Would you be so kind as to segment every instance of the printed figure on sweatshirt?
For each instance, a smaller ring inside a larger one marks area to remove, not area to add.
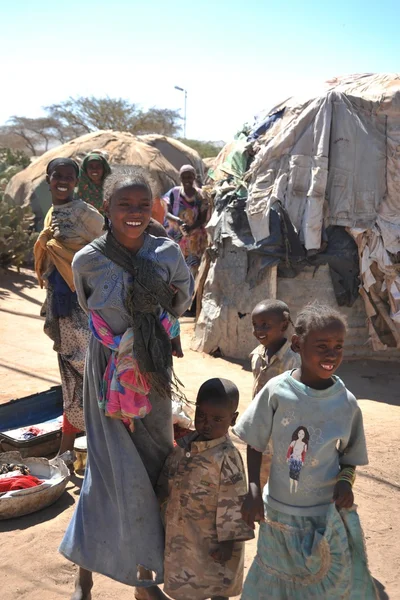
[[[308,448],[309,438],[309,434],[307,428],[300,426],[295,431],[292,436],[292,440],[289,446],[286,459],[289,465],[290,489],[290,493],[293,493],[293,487],[295,493],[297,492],[300,473],[303,466]]]

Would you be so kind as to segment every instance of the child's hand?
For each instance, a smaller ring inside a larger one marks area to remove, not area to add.
[[[230,540],[226,541],[220,543],[218,549],[211,553],[211,556],[215,562],[222,564],[226,563],[231,559],[233,551],[234,541]]]
[[[338,509],[345,508],[351,508],[354,503],[354,497],[351,485],[346,481],[338,481],[335,486],[334,490],[333,499]]]
[[[264,508],[262,496],[261,492],[260,487],[250,482],[249,491],[243,504],[241,510],[242,517],[245,522],[250,528],[254,530],[256,521],[262,521],[264,518]]]

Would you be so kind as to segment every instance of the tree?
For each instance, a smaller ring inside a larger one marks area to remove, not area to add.
[[[63,102],[45,107],[46,117],[33,118],[14,116],[9,119],[7,125],[0,128],[0,139],[4,144],[17,149],[24,149],[34,156],[47,150],[56,143],[63,143],[80,136],[98,130],[126,131],[136,135],[155,133],[170,136],[176,135],[180,128],[180,116],[178,111],[167,109],[151,108],[145,111],[133,103],[121,98],[97,97],[86,97],[70,98]]]
[[[97,130],[103,130],[112,129],[118,131],[126,131],[137,110],[136,106],[123,99],[97,98],[93,97],[86,97],[70,98],[62,103],[49,106],[45,108],[46,112],[61,123],[65,127],[70,127],[75,130],[76,134],[80,135]]]
[[[37,155],[38,151],[47,151],[51,142],[52,142],[56,139],[56,133],[58,125],[54,119],[50,117],[36,118],[32,118],[13,116],[8,120],[8,131],[14,135],[20,137],[24,142],[27,149],[35,156]]]
[[[189,139],[180,138],[180,141],[198,152],[201,158],[211,158],[217,156],[224,145],[224,142],[220,142],[204,141]]]
[[[180,116],[178,110],[151,108],[145,112],[135,104],[121,98],[114,99],[109,97],[99,98],[92,97],[86,97],[70,98],[62,103],[49,106],[45,108],[48,115],[60,123],[64,129],[72,128],[74,137],[97,130],[105,130],[126,131],[137,135],[149,133],[158,133],[171,136],[176,134],[180,127],[179,122]]]
[[[136,135],[143,135],[151,133],[172,137],[176,135],[180,129],[179,119],[182,119],[177,111],[169,109],[163,109],[151,108],[146,112],[140,111],[136,116],[132,123],[132,127],[129,131]]]
[[[0,148],[7,148],[12,149],[15,151],[22,151],[26,150],[26,145],[24,140],[20,136],[13,134],[15,133],[10,132],[9,127],[5,126],[0,126]]]

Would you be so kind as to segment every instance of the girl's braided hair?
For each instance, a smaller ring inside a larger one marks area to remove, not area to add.
[[[319,303],[318,300],[305,306],[297,316],[295,324],[295,334],[301,338],[305,338],[312,330],[320,330],[332,324],[340,323],[347,333],[347,318],[331,306]]]

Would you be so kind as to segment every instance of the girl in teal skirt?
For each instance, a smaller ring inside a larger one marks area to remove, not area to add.
[[[328,306],[313,304],[306,307],[297,318],[292,344],[301,357],[301,367],[271,379],[255,398],[234,428],[234,432],[247,444],[249,491],[242,508],[242,517],[253,528],[256,521],[261,521],[257,553],[244,584],[241,600],[370,600],[378,598],[374,583],[368,569],[362,531],[354,503],[353,488],[356,466],[366,465],[368,461],[361,410],[355,398],[334,373],[342,362],[346,323],[342,315]],[[271,439],[273,451],[270,479],[263,492],[260,487],[261,458]]]

